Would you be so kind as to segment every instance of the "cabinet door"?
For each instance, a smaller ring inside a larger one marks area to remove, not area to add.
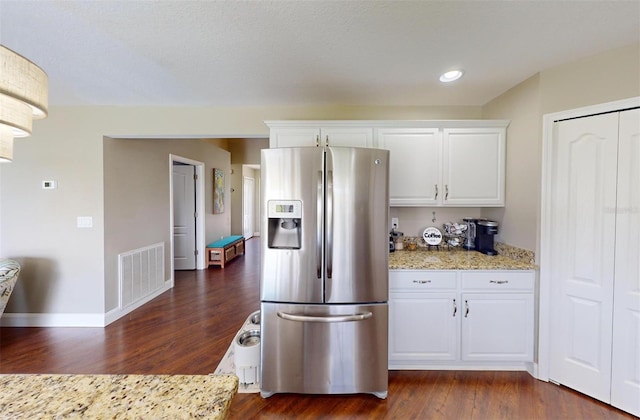
[[[461,311],[462,321],[461,344],[462,361],[533,361],[533,297],[531,293],[489,294],[464,293],[460,296],[462,301]]]
[[[505,146],[506,128],[458,128],[443,130],[443,181],[444,191],[443,204],[450,206],[471,206],[494,207],[504,206],[505,174]]]
[[[365,127],[323,127],[321,130],[321,145],[327,146],[350,147],[354,147],[369,148],[373,147],[373,129]]]
[[[443,293],[403,293],[390,293],[389,306],[389,361],[391,368],[415,368],[425,362],[441,360],[456,360],[458,356],[458,322],[460,310],[455,292]]]
[[[441,137],[439,129],[419,128],[390,128],[377,130],[377,144],[379,148],[390,150],[390,166],[389,189],[391,206],[428,206],[439,205],[443,193],[441,185]]]
[[[611,404],[640,417],[640,233],[640,185],[638,181],[640,177],[640,109],[620,112],[619,135],[617,207],[616,222],[614,297],[611,396]]]
[[[299,128],[272,128],[270,131],[270,148],[287,147],[309,147],[318,146],[320,139],[320,128],[297,127]]]

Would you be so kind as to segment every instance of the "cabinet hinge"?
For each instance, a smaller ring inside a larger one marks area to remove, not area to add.
[[[195,174],[193,176],[194,181],[197,181],[198,180],[198,176],[199,175]]]
[[[194,255],[197,256],[199,255],[199,253],[197,249],[195,250],[194,251]]]

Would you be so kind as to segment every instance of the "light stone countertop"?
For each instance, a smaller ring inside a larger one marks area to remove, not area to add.
[[[426,250],[422,247],[414,251],[402,250],[389,253],[389,269],[394,270],[410,269],[421,270],[532,270],[537,268],[534,264],[526,260],[520,260],[501,255],[489,256],[475,251],[455,250]]]
[[[0,378],[0,417],[4,419],[100,418],[123,419],[181,419],[192,418],[225,419],[231,402],[236,393],[239,379],[233,375],[108,375],[2,374]]]

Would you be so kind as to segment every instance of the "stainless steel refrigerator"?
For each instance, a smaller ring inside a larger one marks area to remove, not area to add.
[[[376,149],[327,147],[266,149],[262,151],[261,162],[261,361],[261,393],[264,398],[276,393],[335,394],[370,393],[386,399],[388,386],[388,191],[389,151]]]

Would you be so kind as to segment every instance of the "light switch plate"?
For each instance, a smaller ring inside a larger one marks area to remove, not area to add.
[[[92,228],[93,226],[93,218],[90,216],[78,216],[77,219],[77,227],[80,228]]]

